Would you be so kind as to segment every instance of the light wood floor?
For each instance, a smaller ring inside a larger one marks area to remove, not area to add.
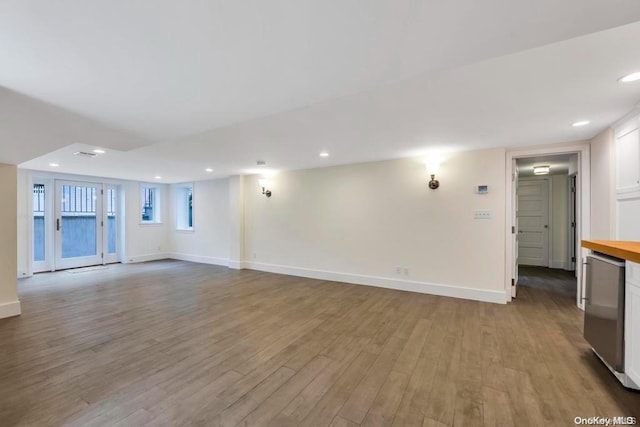
[[[553,269],[545,267],[533,266],[527,266],[521,265],[519,268],[519,277],[518,282],[519,286],[523,286],[565,295],[571,298],[575,301],[577,289],[577,281],[574,271],[567,271],[560,269]]]
[[[106,270],[75,274],[64,272],[41,275],[20,282],[23,317],[0,320],[0,425],[214,425],[305,426],[404,425],[573,425],[574,416],[640,416],[640,394],[624,390],[593,355],[582,337],[581,314],[573,305],[572,298],[522,286],[518,300],[505,306],[307,279],[175,261],[164,261],[126,266],[115,265]]]

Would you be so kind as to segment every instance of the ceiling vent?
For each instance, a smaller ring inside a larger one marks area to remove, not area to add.
[[[96,153],[80,151],[76,151],[78,152],[74,152],[74,154],[75,156],[86,157],[92,158],[97,156],[97,154]]]
[[[262,160],[259,160],[256,162],[258,166],[262,166],[266,165],[266,161]]]

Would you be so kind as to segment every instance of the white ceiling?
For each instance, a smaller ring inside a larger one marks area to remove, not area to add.
[[[147,181],[159,173],[167,183],[255,171],[255,160],[264,159],[272,169],[293,169],[418,155],[434,147],[460,149],[537,144],[589,138],[633,107],[640,98],[640,84],[620,85],[615,79],[640,67],[640,24],[620,25],[640,21],[640,3],[635,0],[491,1],[284,1],[259,2],[203,1],[179,2],[167,1],[55,2],[4,1],[0,21],[0,85],[85,117],[96,126],[108,126],[118,133],[111,141],[86,133],[54,128],[23,138],[1,134],[0,159],[33,159],[22,150],[38,141],[41,156],[21,166],[44,170],[52,160],[61,164],[60,171]],[[80,146],[63,147],[69,144],[112,148],[98,159],[82,159],[69,155]],[[572,128],[569,123],[585,117],[593,121],[587,128]],[[0,91],[0,106],[10,104],[11,97]],[[330,150],[330,158],[317,157],[322,149]],[[204,173],[204,167],[214,167],[214,174]]]

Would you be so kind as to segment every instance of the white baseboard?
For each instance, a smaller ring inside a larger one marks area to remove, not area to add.
[[[230,260],[228,262],[228,267],[234,269],[241,269],[248,268],[247,265],[246,261]]]
[[[0,303],[0,319],[8,317],[17,316],[21,314],[21,305],[19,300],[6,303]]]
[[[506,304],[507,298],[504,290],[496,291],[422,282],[389,278],[311,269],[255,262],[246,261],[241,263],[243,268],[302,277],[371,286],[435,295],[495,303]]]
[[[208,264],[229,267],[230,261],[225,258],[212,257],[196,255],[177,253],[172,252],[168,254],[168,258],[174,259],[193,262],[198,263]]]
[[[136,263],[152,261],[165,259],[169,258],[169,254],[165,253],[157,253],[153,254],[149,254],[130,256],[123,260],[123,264],[132,263]]]

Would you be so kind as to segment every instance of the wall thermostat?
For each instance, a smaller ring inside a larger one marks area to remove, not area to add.
[[[478,185],[476,188],[476,193],[479,194],[487,194],[489,191],[488,185]]]

